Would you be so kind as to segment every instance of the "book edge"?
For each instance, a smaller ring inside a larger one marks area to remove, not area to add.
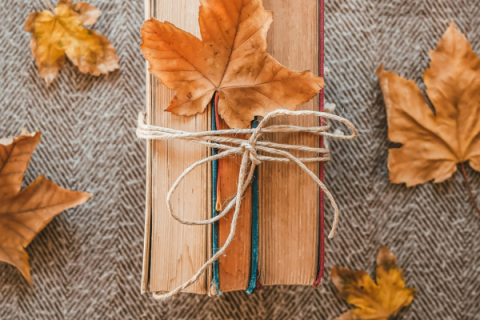
[[[141,293],[143,294],[148,291],[149,283],[150,251],[151,229],[151,197],[152,199],[151,188],[152,143],[152,142],[147,140],[146,143],[146,200],[145,211],[144,242],[143,259],[141,285]],[[146,104],[145,108],[147,116],[147,123],[151,125],[151,118],[152,114],[151,109],[152,104],[151,97],[152,99],[151,91],[152,87],[150,74],[148,70],[149,66],[147,61],[145,62],[146,80]],[[151,16],[151,4],[150,0],[144,0],[144,18],[147,19]]]
[[[312,287],[319,288],[324,272],[324,252],[325,248],[324,231],[324,192],[320,188],[319,193],[319,229],[318,246],[317,273],[316,278]],[[319,58],[318,69],[319,77],[324,78],[324,26],[324,0],[319,0],[318,19],[317,17],[319,31],[318,40],[318,60]],[[319,96],[319,111],[324,112],[324,89],[321,89]],[[319,179],[324,183],[324,162],[319,162]],[[319,140],[320,148],[324,148],[324,140],[322,135]],[[319,118],[319,123],[320,127],[324,123],[323,118]]]

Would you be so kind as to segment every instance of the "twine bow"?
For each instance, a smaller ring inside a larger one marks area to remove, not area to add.
[[[171,140],[176,139],[190,141],[210,147],[225,150],[220,153],[198,161],[185,170],[172,186],[167,195],[167,209],[171,216],[180,223],[188,225],[205,225],[214,223],[222,218],[235,206],[229,234],[225,243],[197,272],[191,279],[175,289],[165,294],[152,294],[158,300],[164,300],[177,294],[195,282],[207,268],[223,254],[233,239],[236,231],[236,226],[244,193],[252,179],[255,167],[266,161],[281,162],[294,162],[314,180],[328,198],[335,212],[334,221],[328,238],[334,237],[338,222],[338,207],[332,195],[322,182],[304,163],[315,162],[325,162],[330,160],[330,154],[328,148],[320,148],[297,145],[280,144],[267,141],[258,141],[264,133],[306,133],[344,140],[350,140],[356,138],[357,130],[351,122],[341,117],[324,112],[308,111],[292,111],[280,109],[269,113],[258,125],[256,129],[234,129],[197,132],[192,133],[179,130],[145,124],[143,112],[139,114],[137,132],[137,137],[149,140]],[[171,196],[185,177],[196,167],[206,163],[234,155],[242,155],[236,195],[216,217],[206,220],[194,221],[182,219],[173,212],[171,205]],[[280,116],[313,116],[338,121],[344,124],[352,131],[351,135],[346,136],[341,133],[331,133],[327,132],[330,127],[326,125],[317,127],[306,127],[290,125],[266,125],[270,120]],[[318,155],[313,157],[299,158],[294,156],[286,150],[295,150],[311,152]],[[248,140],[224,136],[222,135],[251,134]],[[258,154],[259,150],[263,154]]]

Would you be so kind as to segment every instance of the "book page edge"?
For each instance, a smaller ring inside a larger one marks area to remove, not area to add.
[[[141,293],[143,294],[148,291],[149,281],[150,257],[151,226],[151,211],[152,201],[151,177],[152,155],[152,141],[146,141],[146,194],[145,217],[144,242],[143,259],[141,285]],[[152,124],[152,114],[151,110],[152,104],[151,100],[152,96],[151,91],[152,87],[151,82],[151,76],[148,70],[149,66],[147,61],[145,62],[146,80],[146,105],[145,109],[147,114],[147,124]],[[144,0],[145,12],[145,19],[149,19],[151,15],[151,0]]]

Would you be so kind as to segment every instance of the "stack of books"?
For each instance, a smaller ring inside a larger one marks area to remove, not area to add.
[[[193,293],[206,294],[244,290],[250,293],[263,286],[280,285],[318,285],[323,271],[323,197],[317,185],[295,164],[268,162],[258,166],[253,183],[245,193],[234,239],[226,251],[199,280],[184,291]],[[145,240],[142,292],[168,292],[188,281],[225,241],[229,233],[233,210],[215,224],[207,226],[188,226],[179,223],[169,215],[166,205],[167,193],[174,182],[190,165],[219,151],[186,141],[147,141],[147,180]],[[268,52],[282,64],[296,70],[309,70],[323,77],[323,1],[305,1],[299,6],[295,0],[283,1],[263,0],[265,8],[274,12],[274,22],[268,34]],[[241,157],[229,157],[196,169],[183,180],[172,199],[173,210],[181,217],[190,220],[204,220],[215,216],[236,192]],[[189,117],[178,116],[164,111],[174,93],[147,71],[147,122],[154,125],[192,132],[228,128],[216,112],[214,100],[204,113]],[[146,19],[153,17],[161,21],[168,21],[200,38],[198,22],[198,0],[146,0]],[[317,147],[322,143],[319,137],[305,134],[282,134],[266,134],[265,138],[273,142]],[[319,125],[317,117],[283,117],[275,123],[308,126]],[[296,110],[323,110],[323,94],[300,107]],[[323,179],[323,164],[311,163],[307,167]],[[303,156],[300,151],[295,156]]]

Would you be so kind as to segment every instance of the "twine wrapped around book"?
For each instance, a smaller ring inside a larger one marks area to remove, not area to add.
[[[332,195],[322,182],[304,163],[315,162],[325,162],[330,160],[329,150],[325,148],[310,147],[302,145],[291,145],[275,143],[267,141],[258,141],[264,133],[307,133],[344,140],[349,140],[357,138],[357,130],[351,122],[341,117],[326,112],[308,111],[292,111],[280,109],[269,113],[263,118],[255,129],[234,129],[197,132],[189,132],[145,124],[143,112],[139,114],[137,132],[137,137],[149,140],[172,140],[176,139],[194,142],[210,147],[225,150],[220,153],[198,161],[185,170],[172,186],[167,195],[167,208],[171,216],[180,223],[188,225],[206,225],[214,223],[222,218],[235,206],[229,234],[225,243],[197,272],[191,279],[175,289],[165,294],[152,294],[156,300],[163,300],[175,296],[195,282],[209,266],[223,254],[234,238],[243,195],[252,179],[255,167],[266,161],[281,162],[294,162],[315,181],[329,199],[335,213],[334,220],[329,238],[335,235],[339,217],[337,205]],[[206,163],[234,155],[242,155],[237,188],[237,193],[224,209],[214,218],[198,221],[193,221],[182,219],[173,212],[171,204],[171,196],[185,177],[196,167]],[[270,120],[280,116],[313,116],[341,122],[353,132],[347,136],[342,133],[328,133],[329,125],[314,127],[306,127],[291,125],[266,125]],[[315,153],[321,156],[302,158],[296,157],[286,150],[297,150]],[[226,137],[221,135],[235,135],[238,134],[251,134],[248,140],[231,137]],[[264,153],[259,155],[258,151]]]

